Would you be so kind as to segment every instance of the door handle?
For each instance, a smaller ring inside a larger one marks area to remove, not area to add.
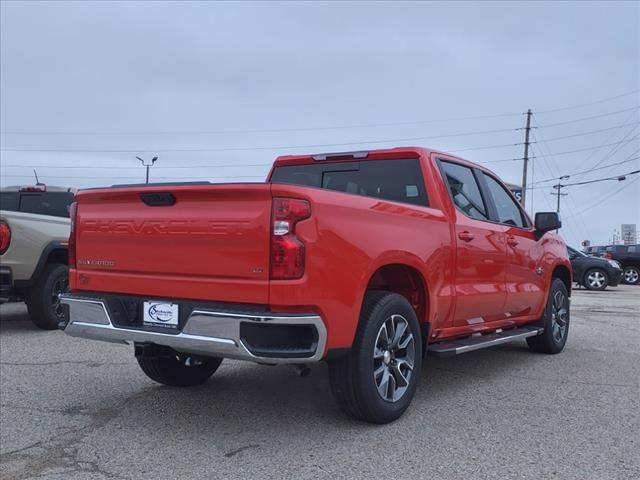
[[[468,242],[474,239],[475,235],[472,233],[467,231],[463,231],[459,233],[458,234],[458,238],[466,242]]]
[[[508,238],[507,236],[507,244],[513,247],[517,246],[518,244],[518,243],[517,239],[513,236],[509,236]]]

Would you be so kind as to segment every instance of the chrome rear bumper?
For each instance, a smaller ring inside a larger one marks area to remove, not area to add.
[[[313,314],[292,315],[267,313],[253,314],[216,311],[204,309],[193,309],[181,331],[174,333],[165,333],[137,328],[124,328],[114,325],[109,315],[109,311],[103,300],[66,294],[61,296],[61,303],[69,308],[68,321],[64,331],[71,336],[103,341],[128,344],[133,342],[152,343],[169,347],[179,352],[217,357],[232,358],[272,364],[317,362],[323,358],[327,337],[326,328],[320,316]],[[254,355],[242,339],[240,333],[240,325],[244,322],[265,325],[303,325],[316,327],[317,336],[314,351],[303,356],[269,357]]]

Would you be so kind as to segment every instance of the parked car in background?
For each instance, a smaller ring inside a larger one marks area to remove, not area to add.
[[[154,381],[178,387],[204,383],[218,368],[223,358],[237,358],[265,364],[304,364],[327,360],[331,389],[341,408],[355,418],[377,423],[392,422],[406,410],[420,381],[423,357],[428,347],[429,355],[452,356],[524,338],[533,351],[556,355],[565,347],[570,323],[571,268],[564,241],[552,231],[562,226],[556,212],[537,213],[533,222],[501,181],[488,169],[445,153],[412,147],[363,152],[278,157],[266,183],[129,185],[79,191],[73,206],[70,245],[70,293],[63,295],[66,334],[97,340],[132,343],[141,370]]]
[[[32,321],[37,326],[44,329],[55,329],[62,318],[62,310],[58,296],[67,290],[68,282],[68,241],[70,229],[69,208],[74,198],[74,190],[64,187],[53,187],[40,184],[32,187],[7,187],[0,190],[0,303],[11,301],[25,301]]]
[[[607,246],[604,256],[609,259],[614,260],[621,264],[623,271],[622,279],[623,283],[635,285],[640,283],[640,245],[636,244],[637,245],[617,245]]]
[[[623,273],[621,266],[617,261],[608,259],[591,256],[567,246],[568,254],[572,265],[574,282],[590,290],[604,290],[609,286],[617,286],[621,279]]]
[[[588,255],[598,257],[603,257],[606,252],[606,246],[589,246],[585,247],[584,252]]]

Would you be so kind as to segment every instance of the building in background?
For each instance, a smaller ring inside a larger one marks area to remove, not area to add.
[[[516,185],[511,183],[505,182],[505,184],[516,198],[519,201],[523,200],[522,199],[522,188],[520,185]]]
[[[636,224],[621,224],[621,240],[624,245],[631,245],[637,243],[637,235]]]

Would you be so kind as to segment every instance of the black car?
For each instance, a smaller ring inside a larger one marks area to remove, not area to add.
[[[617,261],[591,256],[567,246],[569,257],[573,271],[573,278],[576,283],[581,285],[590,290],[603,290],[609,286],[617,286],[622,278],[622,269],[620,265]]]
[[[607,246],[604,257],[616,261],[622,265],[623,271],[622,283],[635,285],[640,283],[640,245],[615,245]]]
[[[602,245],[603,246],[589,246],[585,247],[584,252],[585,253],[590,256],[599,257],[603,257],[606,252],[606,246]]]

